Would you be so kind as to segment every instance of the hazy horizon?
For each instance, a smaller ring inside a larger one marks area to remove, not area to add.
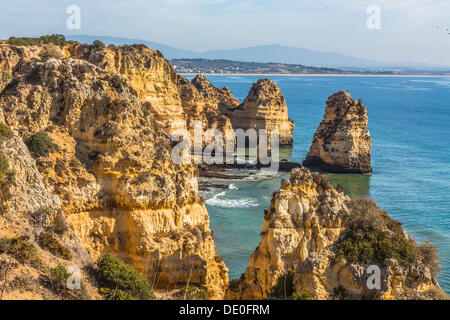
[[[450,12],[450,1],[440,0],[419,0],[375,1],[361,0],[357,2],[348,0],[332,1],[319,0],[312,3],[301,1],[250,0],[246,1],[230,0],[165,0],[148,2],[143,0],[133,0],[125,2],[100,0],[94,3],[84,0],[79,1],[25,0],[18,1],[3,0],[0,6],[0,38],[6,39],[12,36],[35,36],[54,33],[122,37],[156,42],[176,48],[199,52],[211,50],[223,50],[274,44],[327,52],[337,52],[350,56],[381,62],[400,61],[410,61],[450,66],[450,37],[448,16]],[[66,23],[70,15],[66,11],[69,5],[77,5],[81,11],[81,29],[68,29]],[[366,22],[373,15],[365,10],[374,5],[380,8],[380,29],[369,29]]]

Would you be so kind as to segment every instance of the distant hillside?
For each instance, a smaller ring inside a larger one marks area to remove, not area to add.
[[[320,67],[312,67],[294,64],[268,63],[231,61],[222,59],[215,60],[203,59],[174,59],[170,61],[178,73],[191,73],[214,74],[231,74],[235,73],[248,74],[345,74],[362,73],[355,71],[350,71],[336,68]],[[366,75],[374,73],[366,71]],[[383,74],[392,74],[392,72],[387,72]]]
[[[67,39],[81,42],[90,43],[97,39],[107,44],[113,44],[118,45],[140,43],[147,45],[151,49],[159,50],[168,60],[179,59],[211,59],[215,60],[220,59],[232,61],[291,64],[307,66],[341,68],[354,69],[355,71],[368,70],[376,71],[391,70],[395,69],[395,71],[411,73],[411,71],[444,71],[444,73],[450,73],[450,66],[442,66],[424,63],[412,62],[407,61],[403,62],[379,62],[350,56],[335,52],[326,52],[310,50],[301,48],[276,45],[266,45],[228,50],[215,50],[203,52],[195,52],[172,47],[159,43],[136,39],[118,37],[102,36],[80,35],[68,35]]]

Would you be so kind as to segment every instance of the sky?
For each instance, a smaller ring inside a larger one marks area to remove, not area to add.
[[[450,33],[450,4],[450,0],[246,0],[129,0],[125,1],[107,0],[0,0],[0,39],[6,39],[12,36],[35,36],[55,33],[126,37],[157,42],[178,48],[201,52],[214,49],[230,49],[268,44],[277,44],[323,51],[333,51],[357,57],[379,61],[417,61],[450,66]],[[78,5],[81,13],[81,29],[69,30],[66,23],[70,15],[66,12],[68,5]],[[367,8],[374,5],[380,9],[380,29],[370,29],[366,26],[371,14],[367,14]]]

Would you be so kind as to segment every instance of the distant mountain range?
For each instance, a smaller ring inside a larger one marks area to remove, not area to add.
[[[65,38],[85,43],[91,43],[95,40],[99,40],[107,45],[112,44],[119,45],[128,44],[141,43],[152,49],[161,51],[165,57],[170,60],[177,59],[222,59],[246,62],[277,63],[296,64],[320,67],[329,67],[353,69],[380,70],[427,70],[434,71],[441,70],[450,71],[450,66],[445,66],[425,63],[405,61],[406,62],[379,62],[350,56],[335,52],[327,52],[317,51],[294,47],[290,47],[278,45],[266,45],[236,49],[226,50],[215,50],[203,52],[197,52],[175,48],[159,43],[136,39],[118,37],[83,35],[70,35]]]

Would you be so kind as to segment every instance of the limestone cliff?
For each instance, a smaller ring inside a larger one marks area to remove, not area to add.
[[[360,100],[352,100],[350,95],[347,91],[343,90],[329,97],[325,111],[324,119],[320,124],[314,136],[310,150],[303,165],[311,167],[319,167],[322,171],[342,173],[371,173],[372,169],[370,161],[371,157],[371,139],[369,131],[367,127],[368,120],[366,108]]]
[[[249,267],[239,280],[231,283],[226,295],[228,299],[258,299],[274,296],[280,298],[302,298],[309,297],[317,299],[420,299],[445,297],[437,282],[436,277],[437,258],[433,247],[426,245],[417,246],[402,229],[399,223],[391,219],[370,200],[352,200],[343,194],[341,190],[337,191],[326,178],[316,173],[312,174],[305,168],[291,170],[290,181],[284,180],[279,191],[274,194],[269,210],[265,214],[265,221],[262,230],[260,243],[252,255]],[[381,289],[372,291],[366,284],[369,277],[367,270],[370,265],[377,265],[381,270]]]
[[[194,125],[196,121],[202,123],[203,133],[203,141],[202,146],[204,147],[214,140],[214,136],[208,136],[208,130],[217,130],[224,137],[225,147],[228,143],[234,146],[234,139],[233,128],[230,119],[222,114],[219,110],[221,108],[231,108],[239,105],[239,101],[236,99],[228,88],[219,89],[215,87],[202,75],[197,75],[191,82],[179,75],[177,83],[180,93],[181,101],[183,109],[187,117],[187,127],[193,140],[194,138]]]
[[[80,59],[61,59],[51,58],[46,61],[33,61],[29,69],[16,76],[0,96],[0,121],[17,131],[24,140],[34,133],[46,131],[57,147],[47,156],[38,158],[36,164],[48,191],[58,196],[68,224],[94,261],[104,252],[111,252],[137,267],[157,288],[173,288],[188,283],[206,288],[211,298],[221,298],[228,281],[227,270],[221,257],[217,256],[212,233],[209,228],[209,217],[203,202],[198,193],[196,168],[192,166],[175,166],[170,159],[169,120],[177,120],[182,111],[174,73],[169,64],[156,52],[143,48],[125,54],[118,48],[84,52],[93,63]],[[173,111],[174,118],[164,119],[163,113]],[[147,67],[139,68],[141,62]]]
[[[186,118],[183,111],[179,94],[177,87],[177,76],[173,68],[170,64],[158,51],[150,50],[143,46],[134,45],[136,46],[120,47],[110,46],[106,48],[97,50],[92,50],[87,54],[85,54],[87,60],[114,75],[119,73],[127,76],[128,83],[137,93],[145,108],[148,108],[155,116],[156,120],[171,132],[173,129],[186,129]]]
[[[294,122],[288,118],[288,111],[285,99],[281,91],[277,85],[273,80],[265,79],[260,79],[252,86],[248,95],[242,104],[235,108],[233,108],[228,105],[221,106],[220,110],[230,118],[234,129],[266,129],[270,138],[271,131],[278,130],[280,141],[280,145],[292,145],[293,141],[292,135],[294,126]]]
[[[8,169],[12,174],[12,178],[6,186],[1,171],[0,176],[1,193],[0,198],[0,277],[2,285],[0,287],[1,299],[9,300],[24,299],[61,299],[60,295],[55,292],[48,280],[48,269],[60,264],[67,266],[76,266],[80,268],[92,262],[80,239],[70,230],[66,229],[66,221],[59,198],[51,193],[43,181],[35,162],[23,141],[15,132],[10,136],[0,136],[0,151],[8,163]],[[54,231],[54,241],[70,249],[70,257],[62,258],[44,247],[37,245],[42,236]],[[84,294],[83,299],[101,299],[96,289],[89,280],[87,274],[83,271],[81,275],[84,286]],[[74,292],[65,296],[66,299],[74,299],[78,298]]]

